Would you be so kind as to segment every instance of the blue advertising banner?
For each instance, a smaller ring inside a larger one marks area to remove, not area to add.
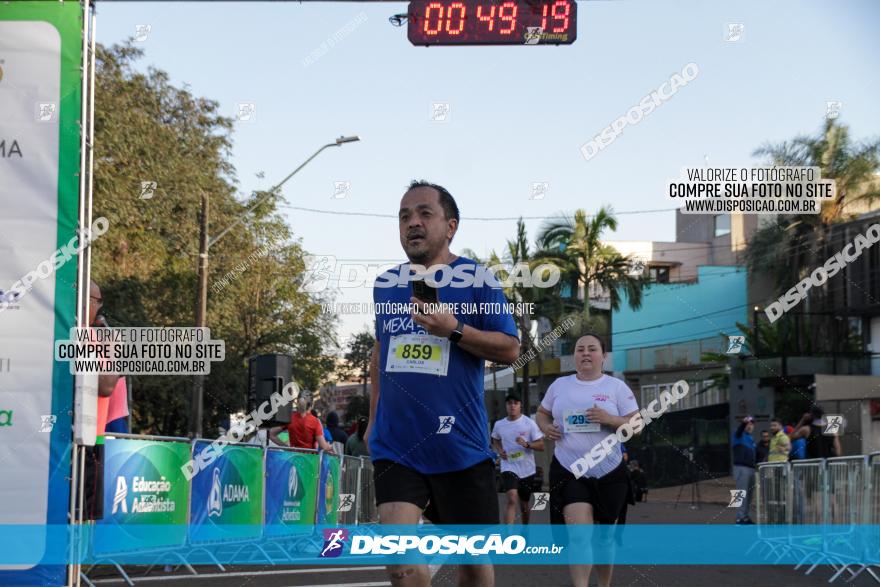
[[[580,564],[671,565],[786,565],[826,563],[831,552],[853,565],[875,564],[880,547],[880,525],[815,526],[809,525],[654,524],[557,526],[539,525],[436,526],[425,524],[412,526],[319,526],[314,529],[321,540],[316,542],[303,541],[296,549],[280,551],[272,548],[266,537],[249,542],[248,548],[229,548],[226,543],[205,544],[187,551],[181,559],[191,564],[256,564],[260,554],[272,550],[271,564],[346,565],[437,564],[551,565]],[[0,564],[31,564],[41,556],[32,546],[46,538],[53,556],[44,558],[43,563],[60,564],[68,562],[66,544],[75,528],[64,525],[46,526],[0,525]],[[119,564],[154,564],[156,553],[126,552],[113,558]],[[94,531],[101,540],[125,540],[126,532],[121,526],[95,526]],[[144,526],[157,534],[165,532],[166,526]],[[96,562],[83,552],[78,561],[86,563]],[[779,544],[788,544],[792,548],[780,549]]]
[[[259,538],[262,532],[264,479],[263,470],[264,453],[262,448],[253,446],[229,445],[213,448],[209,441],[199,440],[194,444],[193,457],[198,462],[208,460],[209,464],[203,468],[193,477],[190,510],[190,539],[192,543],[203,542],[234,541]],[[209,447],[216,449],[213,460],[198,457]]]
[[[104,483],[104,517],[96,524],[117,526],[123,529],[125,536],[124,540],[101,541],[96,534],[93,544],[93,553],[97,555],[155,548],[182,546],[186,543],[187,501],[190,483],[184,476],[181,468],[191,457],[191,443],[132,439],[108,438],[105,444]],[[162,532],[156,532],[152,528],[167,525]]]
[[[316,502],[318,485],[319,457],[317,453],[305,453],[281,449],[270,449],[266,456],[266,535],[271,536],[310,533],[315,522]]]
[[[340,458],[326,453],[321,453],[321,460],[320,481],[318,494],[317,525],[336,525],[338,521],[340,477]]]

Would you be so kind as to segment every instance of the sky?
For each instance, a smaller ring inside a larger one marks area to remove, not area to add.
[[[674,203],[664,195],[665,185],[686,166],[754,166],[763,162],[751,153],[765,142],[777,143],[820,130],[829,100],[841,102],[839,119],[858,141],[880,136],[879,94],[880,3],[872,1],[613,1],[578,2],[577,41],[565,46],[414,47],[408,42],[406,27],[393,27],[388,18],[407,11],[406,2],[98,2],[97,41],[109,45],[134,36],[139,25],[149,25],[149,34],[134,44],[146,51],[140,66],[164,69],[176,85],[188,84],[194,94],[219,101],[224,114],[235,118],[242,102],[255,105],[253,117],[235,123],[232,158],[242,194],[271,187],[325,144],[342,135],[359,135],[362,141],[326,150],[285,185],[283,214],[309,254],[334,256],[338,262],[403,262],[395,218],[401,197],[411,179],[425,179],[445,186],[457,200],[463,218],[451,248],[456,254],[469,247],[483,257],[515,236],[515,219],[523,215],[532,241],[547,217],[610,205],[618,214],[619,227],[607,239],[672,241],[675,237]],[[588,161],[579,148],[690,62],[698,65],[698,76]],[[371,314],[342,315],[339,331],[343,340],[372,322]],[[370,287],[338,291],[339,302],[369,302],[372,298]],[[449,104],[446,120],[431,119],[435,102]],[[729,24],[743,24],[739,41],[726,41]],[[548,183],[543,198],[532,197],[532,184]],[[343,197],[334,197],[339,182],[349,186]]]

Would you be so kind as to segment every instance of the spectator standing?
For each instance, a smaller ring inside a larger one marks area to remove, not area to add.
[[[648,492],[647,483],[647,479],[645,471],[641,468],[638,460],[632,460],[630,464],[630,476],[632,481],[634,496],[636,502],[646,501]]]
[[[741,504],[736,512],[736,524],[752,524],[750,517],[750,509],[755,479],[756,455],[756,446],[751,433],[754,428],[754,419],[750,416],[745,416],[733,435],[732,441],[733,459],[733,471],[737,491],[745,491]]]
[[[290,446],[296,448],[312,449],[319,448],[325,452],[334,453],[332,446],[325,438],[323,428],[319,419],[308,412],[309,401],[302,395],[297,401],[297,411],[291,416],[291,420],[287,427]],[[275,444],[283,445],[283,441],[277,436],[285,427],[275,427],[270,430],[269,436]]]
[[[367,420],[364,418],[360,418],[356,424],[356,431],[349,436],[345,446],[345,454],[356,457],[364,456],[368,456],[368,453],[364,437],[366,432],[367,424]]]
[[[808,413],[803,415],[792,436],[793,439],[804,439],[805,445],[806,458],[828,458],[842,456],[841,444],[838,435],[825,434],[826,423],[823,408],[817,405],[813,405]]]
[[[770,435],[769,431],[765,430],[761,432],[761,440],[757,444],[755,449],[756,451],[756,464],[759,464],[763,462],[767,462],[769,451],[770,439]]]
[[[770,430],[771,436],[768,457],[768,462],[787,462],[791,448],[791,441],[784,431],[782,421],[778,418],[774,418],[771,422]]]
[[[104,489],[104,442],[110,399],[119,380],[119,376],[111,373],[103,373],[98,376],[98,391],[96,421],[96,436],[95,445],[86,447],[85,452],[84,475],[83,483],[84,491],[84,519],[94,520],[103,519]],[[110,328],[101,313],[103,306],[103,298],[100,288],[96,282],[90,280],[89,293],[89,327],[94,328]]]
[[[348,434],[344,431],[339,424],[339,419],[338,415],[335,411],[331,411],[327,414],[326,421],[326,425],[327,429],[330,433],[333,442],[339,442],[344,445],[348,439]]]
[[[128,407],[128,394],[126,378],[120,376],[109,399],[107,421],[105,428],[106,432],[129,433],[130,429],[128,423],[129,410]]]
[[[789,454],[789,460],[800,460],[806,458],[806,439],[794,436],[796,428],[788,424],[785,428],[785,432],[791,441],[791,451]]]

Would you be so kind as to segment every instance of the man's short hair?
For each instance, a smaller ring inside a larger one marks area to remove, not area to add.
[[[460,216],[458,207],[455,200],[448,190],[442,186],[422,180],[412,180],[408,187],[407,191],[422,187],[427,187],[435,189],[439,194],[440,204],[444,211],[446,220],[454,218],[460,224]]]

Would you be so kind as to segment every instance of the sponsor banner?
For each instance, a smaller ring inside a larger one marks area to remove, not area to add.
[[[96,555],[129,550],[182,546],[186,541],[187,503],[190,482],[183,475],[181,466],[190,459],[191,444],[187,442],[174,442],[132,439],[108,438],[105,443],[104,488],[104,518],[96,523],[100,526],[118,526],[125,534],[125,539],[102,543],[96,539],[93,543],[93,551]],[[152,531],[153,526],[165,526],[165,530],[157,533]]]
[[[57,268],[44,262],[77,235],[79,191],[83,9],[79,2],[0,2],[0,111],[4,120],[0,130],[0,203],[0,303],[5,309],[0,315],[0,429],[0,460],[4,464],[0,481],[0,519],[5,524],[66,524],[69,488],[73,379],[68,370],[53,363],[52,348],[55,340],[66,335],[75,320],[76,257]],[[43,548],[54,545],[46,535],[47,544],[28,543],[39,554],[13,572],[0,564],[0,585],[60,585],[66,581],[66,568],[41,566],[26,572],[22,570],[42,562],[47,564],[65,554],[46,551],[42,561]],[[11,285],[36,269],[48,276],[33,281],[30,293],[20,302]]]
[[[192,479],[190,507],[190,542],[202,542],[234,541],[260,538],[263,522],[264,456],[263,449],[259,447],[238,445],[214,446],[208,440],[197,440],[193,448],[193,458],[198,458],[202,451],[212,449],[217,455],[211,464],[197,473]]]
[[[273,536],[312,532],[316,514],[319,464],[319,455],[315,453],[305,453],[288,450],[269,449],[266,456],[266,536]]]
[[[316,521],[318,525],[334,525],[338,523],[339,496],[340,486],[340,460],[338,456],[322,453],[318,500],[318,508]]]
[[[302,540],[283,550],[270,547],[270,539],[265,537],[251,541],[247,550],[249,564],[259,564],[260,548],[272,552],[273,564],[324,565],[453,564],[538,565],[597,564],[660,565],[793,565],[804,562],[811,564],[825,560],[822,553],[831,549],[854,565],[868,564],[878,545],[879,525],[849,525],[844,529],[810,525],[786,525],[682,524],[585,525],[569,526],[532,525],[521,527],[504,525],[474,526],[425,526],[322,526],[315,528],[319,540]],[[17,525],[0,525],[0,564],[26,564],[33,561],[32,545],[42,531],[57,546],[50,551],[60,555],[48,561],[57,564],[67,563],[65,545],[71,530],[65,526],[42,527]],[[193,565],[242,562],[242,549],[216,543],[178,551],[180,560]],[[118,564],[154,564],[156,552],[126,552],[112,557]],[[120,526],[106,525],[93,528],[98,538],[107,541],[125,539],[125,530]],[[774,542],[768,535],[800,547],[778,551],[768,561]],[[89,564],[98,561],[85,550],[78,562]],[[167,531],[167,526],[142,526],[158,534]],[[241,527],[229,528],[218,526],[219,531],[232,532]]]

